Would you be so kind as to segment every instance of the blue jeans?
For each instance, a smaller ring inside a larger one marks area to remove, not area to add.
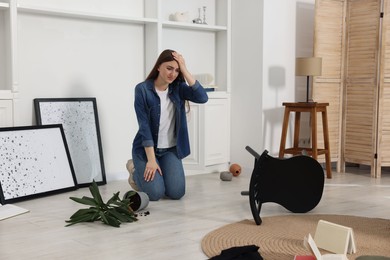
[[[144,178],[144,173],[147,161],[146,154],[133,154],[133,161],[135,169],[134,176],[134,180],[136,184],[140,189],[142,191],[146,193],[151,201],[156,201],[166,196],[172,199],[179,199],[185,195],[185,178],[183,165],[181,159],[177,157],[176,146],[171,148],[163,149],[157,149],[155,154],[157,162],[162,170],[162,177],[157,170],[153,180],[153,181],[146,182]]]

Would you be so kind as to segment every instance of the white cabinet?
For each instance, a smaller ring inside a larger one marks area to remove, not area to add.
[[[211,99],[208,103],[204,108],[204,124],[205,132],[204,143],[205,165],[208,166],[227,163],[229,162],[229,146],[230,130],[229,103],[229,99],[225,98],[219,98],[215,99]]]
[[[0,127],[8,127],[13,126],[13,100],[11,99],[0,99]]]
[[[228,95],[217,93],[211,93],[209,96],[209,101],[205,104],[191,104],[191,110],[187,117],[189,132],[191,149],[191,153],[188,157],[184,159],[184,165],[187,174],[192,174],[209,172],[226,170],[228,169],[230,150],[230,99]]]
[[[201,170],[204,163],[202,146],[199,140],[204,140],[204,131],[202,131],[203,127],[203,116],[200,114],[203,114],[205,104],[199,104],[191,103],[190,110],[187,114],[187,120],[190,143],[190,148],[191,152],[190,155],[183,160],[186,170]]]

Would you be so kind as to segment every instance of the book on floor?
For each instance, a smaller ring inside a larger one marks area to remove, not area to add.
[[[356,247],[354,239],[353,230],[352,228],[344,226],[334,223],[323,220],[320,220],[318,223],[315,234],[314,239],[315,242],[318,247],[327,251],[338,254],[349,254],[356,253]]]
[[[4,205],[0,204],[0,220],[2,220],[16,216],[22,214],[29,212],[29,210],[23,208],[10,204],[6,204]]]
[[[321,254],[316,244],[316,243],[312,237],[311,234],[307,234],[309,235],[304,238],[304,244],[312,253],[317,260],[348,260],[348,259],[345,254],[327,254],[321,255]]]

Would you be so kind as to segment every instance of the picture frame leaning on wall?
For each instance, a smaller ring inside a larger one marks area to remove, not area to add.
[[[90,97],[84,98],[38,98],[34,99],[35,114],[38,125],[55,124],[62,124],[63,126],[71,158],[74,168],[77,181],[79,187],[84,187],[88,186],[94,181],[99,185],[106,184],[106,179],[103,156],[103,153],[100,132],[96,98]]]
[[[8,127],[0,128],[0,203],[5,204],[68,191],[77,189],[77,182],[62,126],[58,124],[53,125]]]

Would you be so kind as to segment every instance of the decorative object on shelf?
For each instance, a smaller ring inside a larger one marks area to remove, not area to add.
[[[239,176],[241,173],[241,166],[238,164],[232,164],[229,169],[229,170],[232,174],[235,177]]]
[[[231,181],[233,176],[233,174],[231,172],[227,171],[222,171],[220,174],[220,179],[223,181]]]
[[[63,124],[64,131],[77,180],[78,185],[82,187],[87,187],[94,179],[98,185],[106,184],[105,170],[104,166],[101,139],[100,135],[98,113],[97,109],[96,98],[38,98],[34,100],[36,118],[38,125]]]
[[[207,92],[214,91],[217,87],[216,85],[212,84],[214,77],[209,73],[203,73],[199,74],[195,74],[193,75],[195,79],[199,81],[199,82],[204,88]]]
[[[0,128],[0,203],[2,204],[15,202],[77,189],[77,183],[62,125],[56,124],[57,125],[35,126],[27,126]]]
[[[144,209],[148,206],[149,202],[150,201],[148,196],[146,193],[139,191],[130,190],[124,194],[123,199],[129,199],[130,201],[130,206],[134,212],[136,212]]]
[[[201,83],[204,87],[211,84],[212,83],[214,79],[213,75],[212,75],[209,73],[202,73],[200,74],[194,74],[193,77]]]
[[[206,6],[203,6],[203,19],[202,24],[207,24],[206,19]]]
[[[177,12],[175,13],[170,15],[170,19],[171,21],[182,22],[188,22],[189,20],[189,13],[187,12]]]
[[[77,211],[71,216],[69,220],[66,220],[68,226],[83,222],[88,222],[101,221],[105,224],[115,227],[120,227],[120,224],[126,222],[130,223],[138,220],[132,208],[131,209],[130,195],[122,200],[119,197],[119,192],[114,193],[114,194],[105,204],[102,198],[98,187],[96,182],[94,180],[89,187],[92,197],[83,196],[82,198],[70,197],[70,199],[78,203],[91,206],[86,209],[81,209]]]
[[[198,24],[202,24],[203,22],[201,18],[201,8],[198,8],[198,18],[193,19],[193,23]]]
[[[322,73],[322,58],[318,57],[302,57],[300,58],[296,58],[296,76],[307,76],[307,85],[306,98],[306,102],[311,102],[313,101],[309,99],[309,87],[310,89],[309,78],[311,76],[320,76]]]

